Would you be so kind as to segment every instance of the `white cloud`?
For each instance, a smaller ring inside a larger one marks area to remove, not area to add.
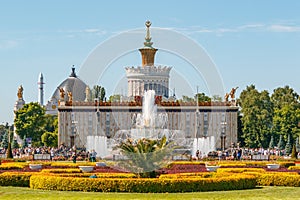
[[[273,25],[271,25],[267,28],[271,31],[278,32],[300,32],[300,26],[283,25],[282,25],[277,24]]]

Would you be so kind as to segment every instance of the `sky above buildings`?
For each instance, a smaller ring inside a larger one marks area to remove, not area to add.
[[[38,76],[41,71],[44,75],[45,87],[45,102],[47,102],[58,85],[69,76],[73,64],[79,76],[83,66],[97,47],[118,35],[128,31],[137,30],[145,30],[144,22],[151,19],[153,29],[174,31],[193,41],[207,53],[214,65],[222,80],[225,92],[239,85],[238,95],[247,85],[254,84],[260,91],[265,89],[271,92],[276,88],[288,85],[300,93],[300,2],[296,0],[278,1],[262,1],[258,0],[246,1],[231,0],[227,1],[173,1],[169,0],[163,1],[73,1],[69,0],[37,1],[32,0],[24,1],[0,1],[0,61],[1,77],[0,92],[0,123],[13,122],[13,107],[17,98],[17,88],[22,84],[24,88],[24,98],[25,102],[38,101]],[[184,95],[193,96],[196,90],[209,92],[205,77],[196,76],[191,62],[183,56],[172,53],[174,49],[165,49],[157,53],[156,62],[163,65],[169,65],[173,67],[173,79],[170,84],[171,89],[175,88],[177,97]],[[125,53],[113,60],[98,83],[107,88],[107,96],[113,93],[119,93],[126,94],[125,66],[136,66],[142,64],[137,50]],[[111,46],[105,46],[108,52],[116,48],[122,48],[129,44],[130,40],[120,42]],[[152,38],[153,46],[159,49],[162,38],[153,31]],[[179,49],[184,42],[167,36],[168,44],[177,44]],[[188,79],[189,89],[184,88],[178,79]],[[138,39],[143,47],[144,32]],[[111,87],[113,83],[119,87]]]

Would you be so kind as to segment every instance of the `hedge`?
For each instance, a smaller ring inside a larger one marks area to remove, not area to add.
[[[16,172],[5,172],[1,174],[0,175],[0,186],[8,186],[25,187],[29,187],[30,177],[32,176],[33,172],[24,172],[20,173]]]
[[[261,175],[257,177],[257,181],[258,185],[265,186],[283,186],[296,187],[300,187],[300,176],[297,174],[286,173],[280,172],[282,173],[271,173],[261,174]]]
[[[71,173],[73,174],[67,173],[63,173],[59,174],[55,174],[55,176],[64,177],[89,177],[96,174],[97,178],[134,178],[138,177],[134,174],[128,173]]]
[[[176,179],[192,177],[203,178],[209,178],[213,176],[213,173],[202,172],[198,172],[196,173],[185,173],[169,174],[163,174],[159,176],[159,179]]]
[[[218,170],[217,168],[217,173],[237,173],[252,172],[265,173],[266,171],[264,169],[260,168],[219,168]]]
[[[287,168],[289,169],[287,170],[300,170],[300,166],[291,166]]]
[[[73,178],[67,177],[45,176],[33,175],[30,179],[30,188],[35,189],[53,190],[70,191],[79,191],[110,192],[118,192],[157,193],[167,192],[171,193],[176,192],[186,192],[209,191],[232,190],[256,188],[256,177],[244,175],[237,178],[232,177],[214,178],[202,178],[194,179],[196,178],[188,179],[190,178],[182,179],[150,179],[138,178],[140,179],[132,178],[125,179],[115,178]]]
[[[81,170],[78,168],[67,168],[65,169],[44,169],[40,172],[43,173],[81,173]]]

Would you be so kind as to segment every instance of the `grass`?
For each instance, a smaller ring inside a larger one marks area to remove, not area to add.
[[[3,200],[28,200],[26,199],[35,200],[39,200],[43,199],[48,200],[78,200],[101,199],[101,200],[108,199],[136,199],[134,200],[143,199],[184,199],[191,199],[195,200],[198,199],[229,200],[237,199],[240,200],[267,200],[265,199],[276,200],[282,199],[285,200],[293,200],[300,199],[300,187],[265,187],[249,190],[224,191],[212,192],[184,193],[168,193],[158,194],[148,193],[144,194],[134,193],[98,193],[76,192],[47,191],[39,190],[33,190],[29,188],[13,187],[0,187],[0,199]]]

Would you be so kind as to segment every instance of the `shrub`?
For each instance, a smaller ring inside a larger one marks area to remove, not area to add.
[[[284,173],[282,172],[280,173],[269,173],[263,174],[257,178],[257,182],[259,185],[266,186],[285,186],[296,187],[300,187],[300,176],[288,173]]]
[[[71,168],[73,168],[84,165],[85,166],[94,166],[95,164],[96,163],[86,162],[75,163],[65,162],[52,162],[51,165],[53,167]]]
[[[219,168],[217,171],[217,173],[237,173],[252,172],[262,173],[267,172],[264,169],[260,168]]]
[[[4,163],[1,165],[0,166],[0,170],[7,170],[18,169],[22,169],[26,166],[28,166],[28,164],[26,163],[22,163],[8,162],[9,163]]]
[[[69,191],[86,191],[109,192],[142,192],[146,193],[151,192],[155,193],[160,192],[185,192],[208,191],[243,189],[254,188],[256,185],[256,180],[254,177],[245,175],[237,177],[209,178],[196,178],[174,179],[159,179],[155,178],[151,179],[147,178],[141,178],[137,179],[133,178],[124,179],[116,178],[74,178],[66,177],[44,176],[35,175],[30,177],[30,187],[33,189],[56,190]]]
[[[163,174],[159,176],[159,179],[174,179],[189,178],[193,177],[194,178],[208,178],[212,177],[212,173],[202,172],[198,173],[185,173],[169,174]]]
[[[77,168],[68,168],[66,169],[44,169],[40,172],[45,173],[81,173],[81,170]]]
[[[25,187],[29,187],[29,184],[30,178],[33,173],[29,172],[18,173],[16,172],[5,172],[1,174],[0,175],[0,186],[8,186]]]
[[[287,170],[300,170],[300,166],[291,166],[287,168],[289,169]]]

